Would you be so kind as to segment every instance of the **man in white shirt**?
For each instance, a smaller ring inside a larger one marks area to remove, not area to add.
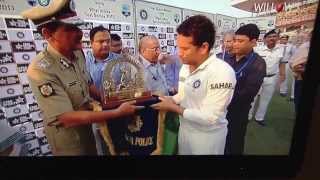
[[[257,110],[255,114],[255,119],[258,124],[264,127],[266,124],[264,120],[267,109],[272,97],[279,77],[281,83],[285,78],[285,64],[283,61],[283,48],[277,44],[278,38],[279,36],[275,29],[267,32],[264,36],[265,45],[260,48],[255,49],[255,53],[256,52],[265,60],[266,64],[266,77],[265,77],[259,93],[260,97],[259,103],[257,107]],[[256,96],[249,113],[249,118],[250,120],[253,116],[254,105],[257,100],[257,96]]]
[[[284,62],[286,67],[285,66],[286,72],[285,70],[286,76],[286,77],[284,81],[280,84],[280,94],[282,97],[286,97],[288,93],[288,82],[291,78],[292,82],[291,87],[291,92],[290,99],[293,99],[294,97],[294,78],[291,70],[288,64],[289,60],[292,56],[294,52],[294,46],[290,43],[288,43],[289,37],[288,35],[284,34],[283,33],[280,37],[280,44],[283,48],[284,49],[284,53],[283,62]]]
[[[213,23],[206,17],[201,15],[197,15],[189,18],[180,24],[177,30],[178,34],[177,39],[177,43],[179,50],[178,54],[183,63],[179,75],[179,85],[178,93],[174,96],[160,98],[161,102],[151,106],[154,108],[174,112],[180,114],[180,124],[178,138],[178,151],[180,155],[211,155],[224,154],[225,143],[226,139],[228,122],[226,118],[227,108],[232,98],[236,82],[235,73],[232,67],[214,55],[209,53],[213,46],[215,39],[215,29]]]

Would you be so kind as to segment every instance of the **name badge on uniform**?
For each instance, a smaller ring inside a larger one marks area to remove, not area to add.
[[[48,97],[54,95],[55,93],[55,92],[51,84],[49,83],[45,83],[47,84],[40,85],[39,88],[40,92],[44,97]]]
[[[195,89],[200,87],[201,83],[201,81],[200,80],[196,80],[193,84],[193,88],[195,88]]]

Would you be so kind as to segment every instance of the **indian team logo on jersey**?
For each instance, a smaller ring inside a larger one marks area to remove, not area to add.
[[[201,83],[201,81],[200,80],[196,80],[193,84],[193,88],[195,88],[195,89],[200,87]]]
[[[54,95],[55,92],[53,88],[50,83],[45,83],[47,84],[44,84],[40,86],[39,87],[40,92],[44,97],[48,97],[52,95]]]

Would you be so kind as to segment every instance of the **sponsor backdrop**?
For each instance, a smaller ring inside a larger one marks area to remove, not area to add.
[[[122,39],[124,47],[128,47],[131,53],[134,54],[135,52],[135,47],[134,24],[134,8],[132,0],[114,0],[110,1],[102,0],[94,0],[86,1],[76,0],[76,7],[78,15],[88,23],[80,28],[84,31],[83,42],[83,48],[86,54],[91,51],[89,33],[92,28],[96,26],[102,25],[108,29],[113,33],[118,34]]]
[[[162,52],[166,52],[171,54],[175,53],[176,45],[175,38],[176,40],[176,27],[181,23],[182,19],[182,14],[181,9],[173,7],[157,4],[140,1],[135,1],[136,9],[136,15],[137,27],[138,39],[146,35],[155,35],[159,40],[160,46]]]
[[[28,156],[50,156],[51,152],[47,140],[43,131],[43,119],[34,95],[33,95],[26,76],[26,71],[32,59],[42,50],[46,47],[47,43],[36,29],[32,22],[23,19],[19,16],[20,12],[33,6],[47,6],[53,1],[47,0],[1,0],[0,3],[0,121],[7,121],[10,126],[18,127],[25,135],[24,140],[28,147]],[[159,38],[162,52],[174,53],[176,46],[176,28],[184,18],[191,15],[200,14],[206,15],[212,19],[218,27],[219,32],[231,29],[235,29],[235,18],[224,16],[204,13],[152,3],[142,1],[124,0],[97,0],[85,1],[75,0],[77,12],[86,22],[81,28],[84,33],[83,38],[83,48],[86,54],[90,53],[90,44],[89,31],[94,27],[100,25],[110,29],[111,33],[117,33],[122,37],[124,46],[130,48],[131,53],[135,53],[138,39],[145,34],[152,34]],[[219,21],[217,25],[217,18]]]
[[[276,28],[276,16],[265,16],[267,17],[263,17],[247,18],[238,18],[237,21],[237,28],[246,24],[252,23],[257,25],[261,32],[261,34],[264,34],[270,30]]]

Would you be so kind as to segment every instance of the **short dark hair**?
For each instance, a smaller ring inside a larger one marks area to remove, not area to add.
[[[190,17],[184,21],[179,25],[177,29],[177,33],[187,37],[191,36],[193,39],[193,45],[200,46],[206,41],[209,45],[209,50],[213,47],[215,40],[215,36],[216,32],[212,21],[206,17],[202,15],[196,15]]]
[[[243,35],[247,36],[250,40],[254,39],[258,40],[260,33],[260,31],[258,27],[256,26],[258,25],[252,24],[247,24],[242,26],[234,33],[237,35]]]
[[[111,32],[106,28],[101,25],[97,26],[91,29],[89,34],[91,42],[94,38],[94,35],[98,32],[104,32],[105,31],[109,33]]]
[[[111,40],[114,41],[120,41],[121,39],[121,37],[117,34],[111,34],[110,37],[111,35]]]

